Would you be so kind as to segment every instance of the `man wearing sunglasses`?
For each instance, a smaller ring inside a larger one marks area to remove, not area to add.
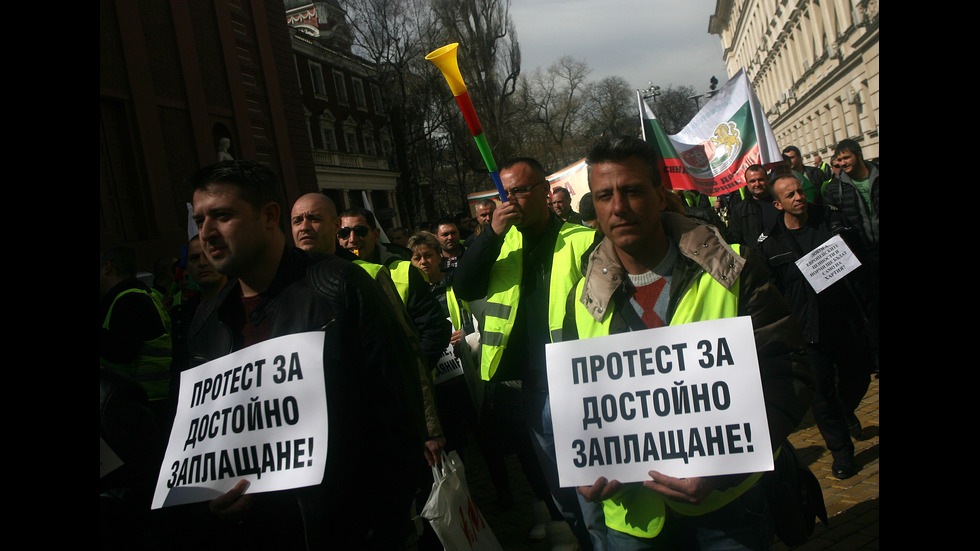
[[[341,226],[336,234],[342,247],[352,252],[363,260],[383,265],[387,265],[395,259],[399,260],[410,261],[411,253],[408,249],[389,243],[379,243],[380,233],[374,214],[366,208],[352,207],[340,213]]]
[[[381,236],[372,211],[357,207],[351,207],[340,213],[341,226],[337,233],[341,247],[354,254],[363,262],[387,267],[400,297],[405,304],[420,333],[422,351],[431,369],[435,367],[449,341],[452,326],[441,314],[441,308],[431,295],[428,284],[422,272],[410,263],[411,251],[389,243],[381,243],[376,240]]]
[[[473,301],[486,297],[485,321],[482,328],[481,378],[490,382],[520,381],[525,420],[531,429],[543,472],[550,490],[583,549],[592,549],[575,489],[559,487],[546,374],[545,345],[556,339],[562,326],[565,302],[569,291],[582,276],[580,269],[581,257],[593,243],[594,229],[565,222],[548,208],[549,188],[544,168],[535,159],[519,158],[502,165],[499,174],[508,199],[496,208],[488,228],[478,236],[460,259],[452,282],[458,299]],[[496,391],[507,392],[508,386],[495,384]]]

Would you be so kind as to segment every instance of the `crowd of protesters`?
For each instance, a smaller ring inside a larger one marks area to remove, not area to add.
[[[600,283],[586,271],[606,261],[622,275],[609,299],[630,330],[674,324],[672,285],[678,287],[688,261],[679,235],[704,235],[720,247],[711,253],[746,258],[738,311],[756,319],[781,317],[780,332],[768,335],[789,365],[777,398],[790,404],[769,411],[772,437],[782,439],[809,407],[834,458],[833,476],[846,479],[858,473],[852,440],[863,436],[854,412],[878,367],[878,168],[852,139],[838,143],[831,161],[805,166],[798,147],[784,148],[784,162],[774,166],[753,165],[744,170],[745,187],[721,197],[663,189],[641,142],[623,140],[597,144],[589,153],[590,192],[579,198],[575,212],[568,189],[550,187],[544,166],[524,157],[500,165],[508,202],[482,199],[470,211],[411,227],[383,227],[369,209],[340,209],[326,194],[312,193],[287,203],[272,171],[256,162],[228,160],[205,168],[189,178],[198,233],[149,272],[140,272],[133,247],[114,246],[101,254],[101,440],[120,466],[107,468],[105,450],[100,488],[101,544],[105,549],[441,549],[441,544],[419,515],[430,493],[431,469],[448,452],[478,451],[487,465],[500,511],[515,507],[505,456],[514,453],[535,497],[527,528],[531,540],[549,539],[554,549],[712,549],[717,542],[690,544],[711,526],[750,549],[766,548],[771,530],[754,543],[731,532],[748,526],[733,515],[730,501],[695,513],[670,505],[677,500],[705,508],[715,494],[750,503],[756,478],[719,479],[691,489],[684,480],[658,476],[634,490],[604,478],[591,487],[565,488],[558,485],[544,349],[545,343],[587,336],[588,316],[602,317],[582,300]],[[232,352],[282,335],[309,330],[326,331],[324,358],[330,441],[325,478],[318,486],[250,495],[244,481],[214,500],[149,510],[178,403],[180,373]],[[861,260],[862,267],[836,287],[818,294],[803,279],[794,262],[838,234]],[[648,492],[668,501],[663,531],[627,526],[641,506],[628,491]],[[634,309],[642,315],[633,322],[624,314]]]

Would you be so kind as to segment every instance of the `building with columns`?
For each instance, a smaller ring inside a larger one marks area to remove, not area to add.
[[[352,37],[346,22],[346,15],[335,0],[326,2],[310,2],[306,0],[286,0],[286,21],[291,30],[295,68],[299,82],[309,142],[312,150],[318,188],[333,199],[340,210],[353,206],[364,206],[365,195],[380,224],[385,228],[401,225],[396,199],[396,188],[400,174],[396,167],[390,125],[386,114],[382,90],[374,77],[375,71],[371,63],[351,53]]]
[[[730,77],[743,67],[764,109],[780,147],[795,145],[802,151],[805,164],[812,164],[816,154],[829,161],[836,143],[846,138],[855,139],[861,146],[866,159],[879,157],[879,12],[877,0],[717,0],[715,12],[709,19],[709,33],[719,36],[724,51],[723,56]]]

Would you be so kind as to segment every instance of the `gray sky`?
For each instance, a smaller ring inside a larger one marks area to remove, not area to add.
[[[720,38],[707,32],[709,18],[714,12],[716,0],[511,0],[511,15],[515,23],[522,54],[522,73],[529,74],[539,67],[543,70],[565,54],[584,61],[591,67],[590,80],[596,81],[609,76],[621,76],[634,88],[646,88],[649,80],[660,87],[690,85],[700,92],[708,89],[710,76],[715,76],[721,85],[728,81],[728,77],[722,58]]]

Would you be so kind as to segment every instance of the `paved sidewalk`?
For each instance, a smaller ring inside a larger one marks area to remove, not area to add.
[[[862,471],[848,480],[837,480],[831,476],[832,459],[809,413],[790,439],[804,461],[820,481],[829,518],[829,527],[818,522],[814,534],[806,544],[793,548],[789,547],[776,540],[773,551],[802,550],[872,551],[878,549],[879,538],[878,515],[879,508],[878,491],[878,440],[879,436],[878,407],[879,384],[874,378],[857,414],[864,428],[864,439],[855,443],[856,460]],[[505,551],[551,551],[548,542],[530,542],[526,536],[534,524],[531,506],[533,495],[514,455],[508,456],[507,460],[514,496],[514,507],[504,513],[497,509],[494,490],[481,457],[474,446],[466,449],[468,482],[474,499]]]

